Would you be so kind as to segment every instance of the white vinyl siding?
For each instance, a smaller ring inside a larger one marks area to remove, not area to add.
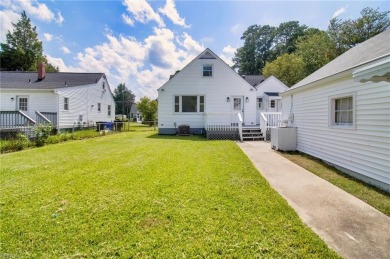
[[[69,109],[69,98],[65,97],[64,100],[64,104],[63,109],[66,111],[70,110]]]
[[[385,82],[374,83],[370,82],[364,84],[356,82],[349,76],[323,85],[294,92],[293,104],[291,94],[283,94],[283,119],[287,119],[291,112],[294,116],[293,126],[298,128],[297,135],[297,146],[298,150],[381,182],[390,182],[390,176],[388,172],[390,165],[388,157],[390,150],[390,116],[390,98],[389,83]],[[332,114],[329,99],[345,98],[353,96],[353,112],[352,116],[353,124],[353,130],[349,127],[343,127],[339,126],[329,127]]]

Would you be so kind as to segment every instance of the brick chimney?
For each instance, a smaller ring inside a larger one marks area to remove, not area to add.
[[[43,80],[45,77],[45,64],[43,63],[39,63],[38,66],[38,80]]]

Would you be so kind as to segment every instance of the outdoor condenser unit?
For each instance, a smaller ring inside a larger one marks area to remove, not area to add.
[[[185,135],[190,135],[190,126],[188,125],[179,125],[178,128],[178,135],[182,135],[187,136]]]

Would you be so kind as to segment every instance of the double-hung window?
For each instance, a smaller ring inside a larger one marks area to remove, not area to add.
[[[354,98],[353,94],[348,96],[336,97],[330,99],[330,126],[353,127],[354,125]]]
[[[257,108],[259,111],[262,107],[262,98],[257,98]]]
[[[204,96],[196,95],[184,95],[182,96],[174,96],[174,112],[177,113],[199,113],[197,112],[203,113],[205,109],[205,98]]]
[[[109,116],[111,116],[111,105],[108,105],[107,114]]]
[[[275,108],[275,105],[276,101],[274,100],[270,100],[270,106],[271,108]]]
[[[18,109],[21,111],[28,111],[28,98],[26,97],[18,97]]]
[[[64,99],[64,110],[67,111],[69,110],[69,99],[70,98],[66,97]]]
[[[212,77],[213,72],[212,65],[203,65],[203,77]]]
[[[101,103],[97,103],[97,112],[101,112]]]

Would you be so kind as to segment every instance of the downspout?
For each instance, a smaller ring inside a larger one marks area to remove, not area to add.
[[[57,95],[57,119],[56,124],[57,132],[58,134],[60,130],[59,126],[60,116],[60,110],[59,95],[58,91],[54,90],[53,89],[53,93]]]

